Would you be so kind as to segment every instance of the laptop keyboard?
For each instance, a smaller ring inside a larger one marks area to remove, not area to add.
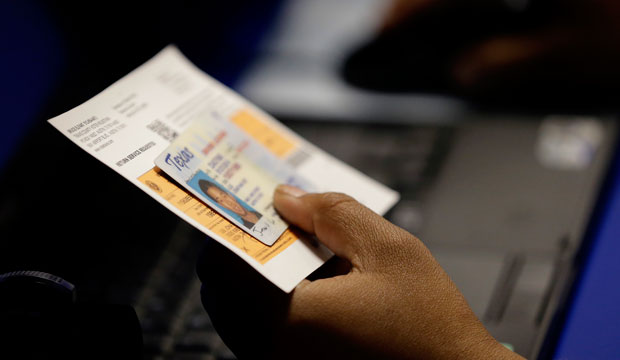
[[[455,128],[444,126],[422,126],[392,125],[302,122],[288,122],[286,125],[315,145],[381,183],[401,193],[401,199],[385,217],[391,221],[411,232],[416,233],[421,225],[421,206],[427,191],[436,177],[445,156],[449,150]]]
[[[202,306],[200,296],[200,282],[196,274],[195,265],[203,245],[204,236],[185,222],[180,221],[168,246],[163,250],[159,259],[154,266],[143,288],[138,292],[133,304],[141,324],[143,332],[144,350],[144,359],[188,359],[235,359],[234,355],[224,344],[215,331],[207,314]]]
[[[287,122],[289,127],[312,143],[371,177],[401,193],[402,200],[387,214],[387,218],[414,233],[422,223],[420,206],[424,199],[425,190],[437,173],[441,159],[448,149],[452,132],[449,128],[424,126],[366,125],[339,123]],[[235,359],[234,355],[226,346],[216,332],[200,301],[200,283],[195,272],[195,264],[204,243],[204,235],[185,223],[181,221],[168,245],[161,253],[143,287],[138,291],[133,304],[143,328],[145,360],[154,359]]]

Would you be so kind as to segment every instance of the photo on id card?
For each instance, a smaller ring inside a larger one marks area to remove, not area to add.
[[[217,182],[202,171],[199,170],[191,179],[188,183],[192,188],[213,201],[219,212],[224,212],[235,219],[239,223],[244,225],[246,231],[252,230],[256,224],[261,219],[262,214],[257,211],[233,194],[221,186]]]

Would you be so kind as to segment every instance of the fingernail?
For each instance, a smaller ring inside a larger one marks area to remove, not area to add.
[[[276,192],[278,192],[282,194],[294,197],[299,197],[305,195],[306,193],[305,191],[296,187],[282,184],[283,185],[279,185],[276,189]]]

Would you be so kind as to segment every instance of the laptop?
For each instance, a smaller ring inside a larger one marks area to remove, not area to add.
[[[343,77],[342,64],[352,52],[371,37],[386,6],[385,2],[363,1],[288,1],[281,12],[281,18],[264,44],[262,55],[237,83],[236,89],[316,145],[401,193],[402,199],[385,217],[418,236],[428,247],[462,292],[476,314],[496,338],[529,359],[547,356],[555,317],[564,304],[575,273],[574,261],[582,246],[587,227],[616,146],[618,129],[613,116],[578,114],[487,112],[474,109],[467,101],[444,94],[373,91],[353,85]]]

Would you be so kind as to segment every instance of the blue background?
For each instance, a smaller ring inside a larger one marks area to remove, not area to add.
[[[231,87],[254,58],[262,39],[280,9],[281,0],[236,0],[221,2],[192,0],[126,1],[115,0],[82,2],[63,0],[54,1],[30,0],[4,1],[0,2],[0,73],[2,93],[0,99],[3,115],[0,119],[0,171],[8,166],[11,159],[18,152],[22,142],[35,125],[42,126],[47,119],[69,110],[90,98],[150,58],[167,45],[173,43],[198,66],[223,83]]]
[[[583,255],[583,269],[574,287],[572,299],[558,343],[554,358],[559,359],[620,359],[620,158],[617,151],[606,186],[603,191],[596,218],[591,230],[589,246]]]

